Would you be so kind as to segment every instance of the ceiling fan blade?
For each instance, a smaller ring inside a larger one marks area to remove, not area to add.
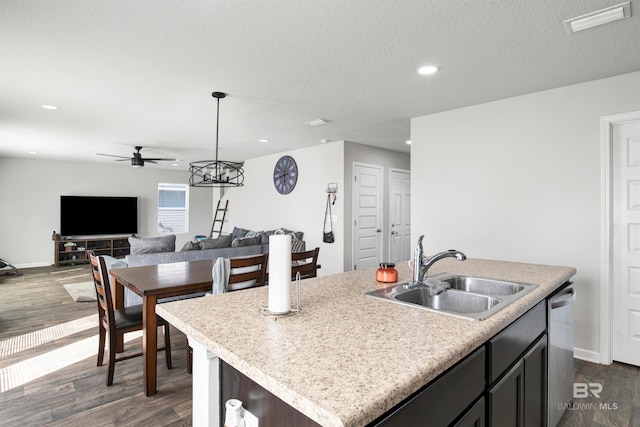
[[[172,158],[144,158],[145,161],[176,161],[176,159]]]
[[[115,157],[127,160],[131,158],[128,157],[115,155],[100,153],[95,153],[98,155],[111,157]]]

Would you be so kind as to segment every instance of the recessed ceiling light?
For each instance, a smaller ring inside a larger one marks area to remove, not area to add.
[[[411,140],[407,140],[406,143],[407,145],[411,145],[412,141]]]
[[[305,122],[305,124],[312,126],[320,126],[325,125],[332,122],[333,121],[321,118],[317,118],[319,119],[316,119]]]
[[[425,65],[427,66],[423,66],[418,69],[418,73],[422,75],[428,75],[433,74],[439,71],[439,67],[432,65]]]
[[[176,163],[173,163],[172,165],[173,167],[177,167],[180,166]]]
[[[40,106],[44,109],[53,110],[57,110],[58,108],[59,107],[52,105],[44,104]]]
[[[36,155],[39,154],[37,151],[29,151],[28,154]]]
[[[268,139],[260,139],[259,142],[263,143],[267,143],[271,141]]]
[[[570,19],[563,21],[568,33],[572,33],[605,24],[618,20],[631,17],[630,1],[616,5]]]

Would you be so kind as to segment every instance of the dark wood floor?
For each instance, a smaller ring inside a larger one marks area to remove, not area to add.
[[[601,384],[602,388],[599,398],[591,395],[587,398],[575,398],[572,409],[566,411],[559,424],[560,427],[587,426],[609,427],[610,426],[625,427],[629,426],[640,427],[640,369],[634,366],[616,362],[610,365],[595,364],[576,359],[574,368],[575,382]]]
[[[145,398],[142,387],[142,358],[136,358],[116,363],[114,385],[106,387],[106,366],[96,367],[97,346],[90,357],[27,383],[0,393],[0,426],[124,426],[190,426],[192,417],[191,377],[186,371],[186,338],[179,330],[171,328],[173,369],[167,370],[162,352],[158,356],[158,394]],[[0,278],[0,351],[0,372],[7,374],[7,370],[21,362],[97,335],[97,322],[95,327],[3,357],[9,344],[7,339],[96,314],[96,302],[74,302],[63,287],[65,283],[85,282],[91,280],[88,266],[61,268],[37,268],[20,270],[24,276]],[[138,338],[124,345],[126,349],[140,350],[142,340]],[[7,378],[0,378],[0,382],[6,382]]]
[[[114,384],[110,387],[105,386],[106,366],[96,367],[96,348],[90,357],[19,386],[0,393],[0,426],[128,426],[190,426],[192,413],[191,396],[192,377],[186,372],[186,339],[182,333],[172,328],[172,352],[174,368],[167,371],[162,352],[158,360],[158,394],[147,398],[142,391],[142,358],[132,359],[116,364]],[[72,300],[62,284],[89,281],[90,277],[87,265],[61,268],[37,268],[20,270],[25,275],[17,277],[0,276],[0,374],[24,361],[97,335],[97,326],[65,337],[55,337],[50,341],[4,357],[10,339],[95,314],[97,310],[95,302],[77,303]],[[578,426],[629,426],[640,427],[640,368],[618,363],[607,366],[575,360],[576,382],[602,383],[603,387],[601,398],[578,399],[573,403],[581,407],[567,411],[560,423],[561,427]],[[141,346],[139,338],[124,346],[129,349]],[[0,383],[7,381],[0,377]]]

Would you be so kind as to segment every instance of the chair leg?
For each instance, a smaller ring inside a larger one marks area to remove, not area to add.
[[[107,386],[111,386],[113,383],[115,363],[116,363],[116,341],[117,341],[116,337],[116,333],[109,333],[109,346],[108,353],[109,357],[107,379]]]
[[[164,325],[164,333],[165,353],[165,357],[166,361],[167,369],[172,369],[171,347],[170,340],[169,324],[168,323]]]
[[[103,365],[104,357],[105,345],[106,335],[106,331],[102,324],[100,324],[99,327],[99,342],[97,362],[97,366],[101,366]]]

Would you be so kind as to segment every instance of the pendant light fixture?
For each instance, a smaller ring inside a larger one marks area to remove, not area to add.
[[[215,160],[206,160],[191,162],[189,170],[191,174],[189,181],[189,185],[195,187],[238,187],[243,186],[244,178],[243,162],[238,162],[219,160],[218,154],[219,134],[219,111],[220,99],[226,98],[226,94],[221,92],[213,92],[212,97],[217,99],[216,132]]]

